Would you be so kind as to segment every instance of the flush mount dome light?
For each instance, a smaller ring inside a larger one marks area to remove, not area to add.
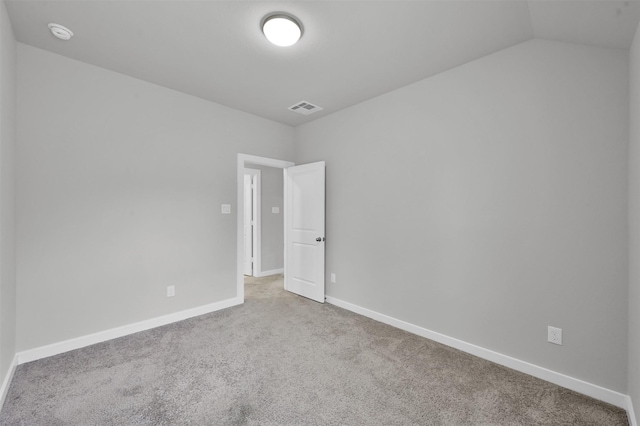
[[[61,25],[53,23],[49,23],[48,26],[51,31],[53,35],[59,39],[66,41],[70,39],[73,35],[73,32],[67,28]]]
[[[297,19],[289,15],[281,13],[268,15],[263,21],[262,26],[262,30],[266,38],[272,43],[278,46],[286,47],[295,44],[300,38],[302,34],[302,27]]]

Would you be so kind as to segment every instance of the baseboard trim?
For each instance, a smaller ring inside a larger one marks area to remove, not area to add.
[[[237,305],[242,304],[243,300],[239,298],[234,298],[158,317],[127,325],[56,343],[24,351],[18,352],[16,355],[18,365],[70,351],[113,339],[158,327],[220,310]]]
[[[334,305],[409,332],[435,341],[510,368],[558,385],[608,403],[627,410],[630,405],[630,400],[628,396],[621,393],[562,374],[485,348],[403,321],[327,295],[326,301]]]
[[[0,410],[4,405],[4,403],[11,383],[16,369],[18,364],[18,359],[17,355],[14,357],[0,388]]]
[[[264,277],[273,275],[282,274],[284,273],[284,269],[282,268],[278,269],[270,270],[266,271],[262,271],[255,274],[255,277]]]
[[[638,424],[636,420],[635,413],[632,400],[630,396],[626,396],[626,407],[629,423],[630,426],[638,426]]]

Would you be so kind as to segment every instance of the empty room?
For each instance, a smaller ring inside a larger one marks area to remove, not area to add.
[[[489,0],[331,1],[103,0],[0,0],[0,425],[639,425],[640,413],[640,1]]]

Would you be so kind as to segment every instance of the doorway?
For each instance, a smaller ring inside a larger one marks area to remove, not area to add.
[[[245,251],[245,229],[244,225],[245,205],[245,180],[244,176],[246,168],[267,167],[279,169],[279,173],[283,173],[281,170],[295,165],[293,162],[243,154],[238,154],[237,173],[237,247],[237,298],[244,301]],[[258,255],[254,261],[254,269],[258,274],[262,274],[266,273],[271,274],[275,270],[262,270],[262,250],[259,249]],[[268,207],[273,215],[279,214],[282,218],[282,209],[277,213],[273,213],[272,206],[262,206],[261,210],[264,211],[264,207]],[[256,213],[257,218],[261,217],[260,213]],[[261,240],[260,236],[257,236],[256,240]],[[255,241],[254,247],[258,244]],[[253,253],[257,252],[254,248]]]
[[[244,212],[244,240],[245,246],[244,275],[258,278],[284,273],[284,190],[283,169],[247,163],[244,178],[244,197],[245,201]]]

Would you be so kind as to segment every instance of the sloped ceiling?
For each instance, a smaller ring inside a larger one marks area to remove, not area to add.
[[[611,48],[628,49],[635,33],[640,15],[640,1],[483,1],[432,1],[301,1],[279,2],[266,1],[118,0],[6,0],[17,41],[273,120],[295,126],[535,37]],[[273,47],[262,35],[259,24],[263,16],[276,11],[287,11],[302,21],[305,33],[299,43],[289,48]],[[51,21],[69,27],[76,35],[68,42],[62,42],[51,35],[47,27]],[[304,99],[325,109],[305,117],[286,108]]]

